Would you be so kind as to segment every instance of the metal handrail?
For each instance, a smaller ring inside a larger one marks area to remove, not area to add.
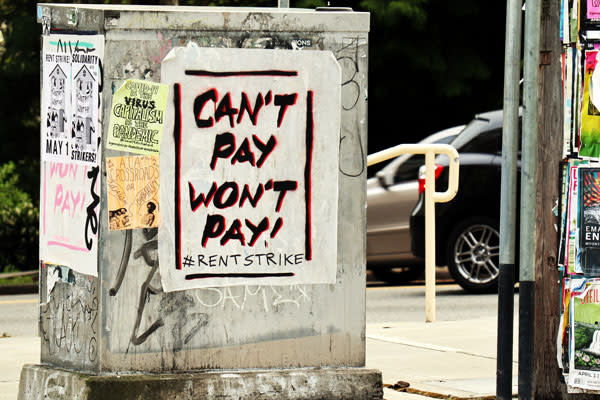
[[[435,202],[448,202],[455,196],[458,190],[459,166],[459,155],[455,148],[447,144],[401,144],[385,150],[367,156],[367,165],[370,166],[404,154],[425,154],[425,160],[425,274],[425,306],[426,322],[435,322],[435,301]],[[450,160],[449,167],[449,178],[448,187],[445,192],[435,192],[434,162],[436,154],[446,154]]]

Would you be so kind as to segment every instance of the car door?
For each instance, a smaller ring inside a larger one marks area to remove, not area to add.
[[[385,179],[382,175],[369,179],[367,185],[368,206],[367,211],[367,255],[369,262],[398,261],[406,261],[414,259],[410,250],[409,216],[411,211],[418,199],[418,183],[417,176],[419,167],[424,163],[424,157],[420,155],[414,155],[409,157],[399,166],[393,172],[391,185],[386,185]]]

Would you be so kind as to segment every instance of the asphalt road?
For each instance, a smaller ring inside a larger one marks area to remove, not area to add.
[[[414,286],[379,286],[367,288],[366,313],[366,323],[392,322],[420,322],[425,320],[425,285],[416,285]],[[468,294],[456,284],[446,284],[436,286],[436,321],[452,321],[478,319],[497,315],[497,294]],[[515,292],[515,310],[518,310],[518,294]]]
[[[398,285],[391,285],[378,281],[368,270],[367,273],[366,323],[393,322],[421,322],[425,320],[425,287],[423,279]],[[466,292],[452,280],[445,267],[436,267],[436,274],[437,281],[436,288],[436,321],[453,321],[493,317],[497,316],[497,293],[487,294],[471,294]],[[518,292],[515,291],[514,298],[515,304],[514,309],[518,312]]]
[[[7,335],[12,337],[17,336],[33,336],[37,335],[38,304],[39,299],[37,294],[29,294],[25,295],[4,295],[0,296],[0,336]]]

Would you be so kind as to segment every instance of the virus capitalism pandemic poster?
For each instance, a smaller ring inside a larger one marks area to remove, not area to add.
[[[159,230],[159,256],[163,288],[168,291],[211,286],[259,284],[335,283],[337,260],[338,156],[340,126],[340,100],[341,70],[332,53],[323,51],[299,52],[280,50],[187,48],[174,48],[162,63],[162,82],[169,85],[170,98],[161,153],[161,179],[160,186],[163,223]]]
[[[168,90],[167,85],[141,80],[128,80],[114,93],[106,144],[108,148],[142,154],[159,154]]]

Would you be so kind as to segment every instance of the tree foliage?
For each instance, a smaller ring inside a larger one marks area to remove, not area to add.
[[[484,2],[473,0],[452,1],[440,0],[362,0],[360,6],[371,13],[370,59],[369,152],[400,143],[416,141],[438,130],[468,122],[475,113],[501,108],[502,102],[504,44],[505,4],[501,2]]]
[[[0,128],[3,140],[0,149],[0,163],[10,160],[39,157],[39,52],[40,30],[35,19],[35,1],[0,0],[0,32],[2,40],[0,44],[0,79],[3,94],[0,98]]]
[[[36,269],[38,256],[38,207],[32,200],[30,195],[21,188],[16,163],[10,162],[0,165],[0,273],[20,269]],[[24,170],[28,168],[23,165]]]

